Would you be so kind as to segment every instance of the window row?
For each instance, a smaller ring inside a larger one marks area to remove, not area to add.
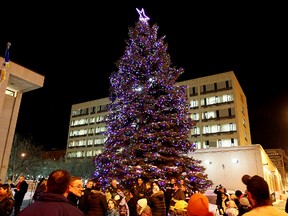
[[[91,117],[88,121],[88,118],[85,118],[74,120],[71,121],[71,125],[72,127],[77,126],[88,125],[88,123],[90,124],[99,123],[103,122],[105,120],[106,116],[107,115],[101,115],[103,116]]]
[[[199,142],[194,142],[195,148],[198,149],[203,149],[213,147],[231,147],[238,146],[238,140],[234,138],[230,138],[232,139],[225,139],[211,140],[207,140],[203,142],[197,141]]]
[[[97,113],[106,112],[107,110],[107,104],[103,105],[95,106],[88,108],[83,108],[75,110],[72,111],[72,116],[76,116],[85,115]]]
[[[76,158],[91,157],[95,156],[103,152],[101,151],[103,150],[89,150],[87,151],[82,151],[68,152],[67,157],[70,158]]]
[[[69,131],[69,137],[80,136],[86,136],[87,134],[89,135],[100,134],[106,131],[107,131],[107,130],[106,126],[102,126],[102,127],[91,128],[87,129],[73,130]]]
[[[234,101],[234,98],[232,94],[224,94],[226,95],[218,96],[213,96],[205,98],[202,98],[200,101],[200,105],[203,106],[207,106],[219,104],[223,103],[232,102]],[[195,99],[194,99],[190,101],[190,108],[195,108],[199,107],[199,101]]]
[[[213,125],[207,125],[202,127],[202,134],[210,134],[224,132],[233,132],[237,130],[236,125],[236,123],[228,123],[230,124],[226,124],[220,125],[221,124]],[[191,132],[192,136],[195,135],[199,135],[201,134],[200,127],[194,127]]]
[[[76,140],[70,141],[68,144],[68,148],[79,147],[92,146],[93,144],[96,145],[100,145],[104,144],[104,143],[107,139],[107,137],[105,137],[103,138],[88,139]]]

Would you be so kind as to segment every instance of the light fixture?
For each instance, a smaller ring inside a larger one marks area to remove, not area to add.
[[[239,160],[235,158],[233,158],[232,161],[232,163],[237,164],[235,163],[239,163]]]
[[[207,160],[206,159],[205,164],[209,165],[207,164],[212,164],[212,161]]]

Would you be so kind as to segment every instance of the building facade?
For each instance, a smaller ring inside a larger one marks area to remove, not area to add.
[[[249,120],[246,97],[233,71],[227,72],[185,81],[179,82],[177,84],[187,86],[186,92],[190,109],[191,117],[195,123],[189,138],[194,142],[197,149],[203,149],[217,147],[230,147],[251,145],[251,140]],[[104,120],[108,113],[106,107],[110,102],[108,97],[100,99],[72,105],[70,119],[66,152],[66,158],[75,158],[92,157],[102,152],[103,145],[106,139],[102,132],[106,131]]]

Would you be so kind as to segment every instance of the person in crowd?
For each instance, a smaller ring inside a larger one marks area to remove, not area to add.
[[[106,197],[102,192],[100,183],[97,182],[94,187],[91,191],[88,197],[85,209],[86,209],[86,216],[105,216],[108,206]]]
[[[164,192],[161,190],[160,190],[159,186],[155,185],[157,186],[153,186],[153,190],[152,188],[153,193],[148,199],[148,204],[150,207],[152,211],[153,216],[165,216],[166,214],[166,210],[165,199]]]
[[[252,210],[251,210],[243,215],[246,216],[252,216],[257,215],[266,216],[281,216],[288,215],[285,211],[279,209],[272,205],[271,197],[270,196],[269,187],[266,181],[261,177],[257,175],[251,176],[246,174],[242,177],[242,181],[246,186],[246,187],[248,198],[252,206]]]
[[[188,203],[184,200],[180,200],[176,201],[176,202],[174,206],[170,206],[169,213],[168,215],[171,216],[187,216],[187,211]]]
[[[110,186],[107,188],[105,193],[106,195],[107,200],[111,199],[110,198],[114,199],[117,194],[118,191],[121,190],[123,190],[119,187],[118,182],[116,179],[112,179]]]
[[[0,184],[0,216],[10,216],[12,213],[14,205],[13,193],[12,192],[9,184]]]
[[[84,214],[81,210],[74,206],[70,204],[67,198],[69,192],[70,186],[70,182],[71,176],[69,172],[65,170],[58,169],[51,172],[49,175],[47,182],[47,189],[45,193],[41,193],[38,201],[33,203],[22,210],[19,214],[19,216],[64,216],[62,215],[69,216],[84,216]]]
[[[127,203],[127,204],[129,208],[129,210],[130,216],[138,216],[137,211],[137,204],[138,198],[133,194],[134,190],[130,190],[129,193],[130,198],[128,202]]]
[[[119,211],[118,213],[118,208],[117,208],[115,200],[111,198],[112,199],[108,200],[108,206],[107,211],[105,216],[120,216]]]
[[[181,184],[183,185],[179,184],[182,186],[180,186],[182,191],[184,192],[185,196],[185,201],[188,203],[189,200],[192,194],[192,192],[191,194],[188,188],[185,184]]]
[[[204,194],[200,193],[194,193],[190,198],[188,202],[187,213],[188,216],[214,216],[214,213],[210,212],[209,211],[209,203],[208,199]]]
[[[174,206],[177,201],[180,200],[184,200],[185,202],[185,195],[183,190],[182,192],[182,189],[180,187],[180,183],[176,182],[174,185],[174,193],[172,194],[172,198],[170,204],[170,206]]]
[[[75,206],[78,207],[80,197],[82,196],[83,186],[82,178],[77,176],[71,176],[70,184],[70,188],[69,192],[68,197],[67,197],[70,203]]]
[[[82,210],[83,212],[87,211],[85,209],[88,197],[88,196],[90,193],[92,189],[93,185],[93,183],[94,183],[92,179],[88,179],[86,183],[85,188],[82,192],[82,194],[80,198],[79,199],[78,208]]]
[[[235,202],[238,208],[239,212],[238,216],[242,216],[245,213],[250,211],[252,207],[247,197],[247,194],[243,194],[242,191],[238,190],[235,191],[235,196],[237,197],[237,201],[236,199]]]
[[[226,193],[227,192],[225,187],[224,187],[220,184],[219,186],[218,184],[214,190],[214,195],[215,193],[217,197],[216,198],[216,204],[219,212],[223,211],[222,202],[222,194]]]
[[[136,179],[138,180],[137,181],[136,185],[134,185],[132,189],[134,191],[133,193],[135,197],[136,195],[137,199],[139,199],[144,198],[146,193],[146,187],[142,178],[140,177]]]
[[[119,212],[120,216],[129,216],[129,207],[126,200],[126,195],[125,197],[124,192],[120,191],[118,191],[118,193],[120,196],[119,208]]]
[[[226,216],[226,213],[227,203],[230,199],[229,200],[229,195],[226,193],[222,193],[221,196],[222,196],[222,200],[220,208],[217,209],[219,210],[220,214]]]
[[[153,185],[152,187],[152,182],[151,181],[147,181],[145,184],[146,188],[146,192],[145,196],[146,198],[150,197],[153,193],[152,189]]]
[[[14,215],[17,216],[19,216],[18,215],[20,211],[21,207],[24,197],[28,190],[28,184],[25,180],[25,176],[20,174],[18,183],[15,186],[10,179],[9,181],[8,179],[8,183],[9,183],[11,188],[14,188],[14,207]]]
[[[38,184],[32,198],[34,202],[39,200],[40,195],[41,193],[46,191],[47,187],[47,180],[46,178],[42,178]]]
[[[174,185],[177,181],[176,178],[171,178],[169,182],[166,183],[164,191],[165,200],[166,210],[166,214],[167,216],[170,208],[170,204],[172,197],[173,192],[174,194]]]
[[[137,214],[140,216],[152,216],[152,211],[148,204],[147,198],[140,198],[142,199],[138,199],[137,203],[136,207],[137,205]]]
[[[238,216],[239,212],[238,208],[236,204],[233,200],[230,199],[230,200],[226,202],[227,207],[226,205],[225,215],[226,214],[228,216]]]

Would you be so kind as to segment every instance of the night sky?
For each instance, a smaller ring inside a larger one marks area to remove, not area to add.
[[[10,53],[10,60],[20,65],[45,76],[44,87],[24,94],[19,114],[16,132],[33,136],[36,142],[49,148],[66,148],[70,113],[72,104],[108,97],[109,77],[112,72],[117,70],[115,63],[123,54],[126,46],[125,42],[128,38],[128,27],[134,27],[139,17],[136,8],[144,8],[146,15],[150,17],[150,25],[155,24],[159,26],[158,37],[166,36],[166,41],[173,66],[184,68],[185,72],[180,76],[179,81],[230,71],[234,71],[247,97],[252,141],[253,144],[260,144],[265,148],[281,148],[285,149],[288,142],[288,85],[286,80],[287,64],[287,24],[283,5],[262,4],[252,5],[213,2],[193,3],[189,1],[131,1],[112,1],[83,3],[79,2],[60,5],[55,2],[43,0],[38,4],[26,2],[16,3],[12,1],[6,2],[1,12],[2,26],[0,33],[0,55],[4,56],[7,42],[11,42]]]

